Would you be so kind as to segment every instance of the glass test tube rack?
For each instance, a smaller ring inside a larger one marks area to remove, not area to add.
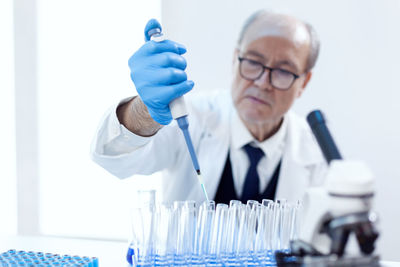
[[[223,204],[216,205],[214,201],[204,202],[197,208],[195,201],[177,201],[171,204],[161,203],[155,204],[155,191],[139,191],[140,202],[139,206],[133,210],[132,224],[133,236],[128,250],[127,259],[132,266],[269,266],[275,266],[274,252],[279,251],[288,251],[290,247],[290,241],[296,239],[299,227],[299,213],[301,209],[301,202],[291,203],[285,200],[272,201],[265,199],[260,203],[251,199],[245,204],[237,200],[232,200],[229,205]]]

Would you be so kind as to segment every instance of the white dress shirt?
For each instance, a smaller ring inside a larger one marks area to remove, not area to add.
[[[287,128],[287,120],[284,119],[278,131],[273,136],[262,142],[256,141],[239,117],[236,111],[231,115],[230,132],[231,137],[230,140],[230,161],[232,168],[232,173],[236,194],[239,198],[241,196],[250,162],[246,153],[243,148],[245,145],[251,143],[252,146],[258,147],[263,151],[265,156],[261,158],[261,159],[257,166],[257,170],[260,180],[259,193],[264,192],[274,172],[282,157],[284,148]]]

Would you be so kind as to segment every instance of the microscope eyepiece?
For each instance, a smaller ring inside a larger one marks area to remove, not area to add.
[[[332,137],[328,128],[327,128],[325,119],[323,114],[320,110],[316,110],[308,113],[307,120],[309,125],[320,147],[325,158],[328,163],[335,159],[343,159]]]

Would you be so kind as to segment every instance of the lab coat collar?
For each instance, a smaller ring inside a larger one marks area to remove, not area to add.
[[[284,117],[281,125],[278,131],[272,136],[266,140],[262,142],[257,141],[252,135],[242,121],[239,116],[236,109],[232,113],[230,126],[231,128],[230,135],[231,133],[231,148],[236,149],[240,149],[247,144],[252,143],[256,146],[262,149],[267,158],[271,158],[273,154],[278,153],[282,153],[285,142],[285,140],[287,129],[287,119]]]
[[[307,124],[304,118],[301,118],[292,112],[288,112],[286,116],[288,124],[285,151],[283,154],[280,177],[278,181],[276,196],[276,199],[286,199],[290,201],[296,201],[302,198],[304,193],[309,186],[315,185],[315,179],[322,179],[322,177],[314,177],[316,171],[326,164],[319,147],[314,139],[310,128]],[[320,172],[317,176],[322,176]]]
[[[240,149],[247,144],[252,142],[255,140],[254,139],[242,121],[238,115],[237,110],[234,108],[231,115],[230,122],[231,143],[231,147],[236,150]]]

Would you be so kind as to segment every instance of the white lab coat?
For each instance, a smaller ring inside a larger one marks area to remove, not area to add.
[[[205,200],[195,172],[182,134],[175,121],[164,127],[155,135],[151,137],[142,137],[135,135],[120,125],[115,113],[116,107],[113,107],[105,116],[92,143],[91,155],[93,160],[110,172],[120,178],[124,178],[137,174],[147,175],[159,171],[163,171],[163,201],[186,200],[194,200],[199,203]],[[230,116],[235,112],[229,90],[208,92],[206,96],[187,96],[186,100],[189,111],[189,128],[198,158],[205,186],[211,199],[215,196],[226,161],[229,149],[230,137],[229,130]],[[323,180],[326,167],[322,154],[309,128],[304,119],[299,117],[290,111],[285,117],[288,121],[286,140],[277,187],[276,198],[283,198],[293,201],[301,199],[307,187],[320,185]]]

